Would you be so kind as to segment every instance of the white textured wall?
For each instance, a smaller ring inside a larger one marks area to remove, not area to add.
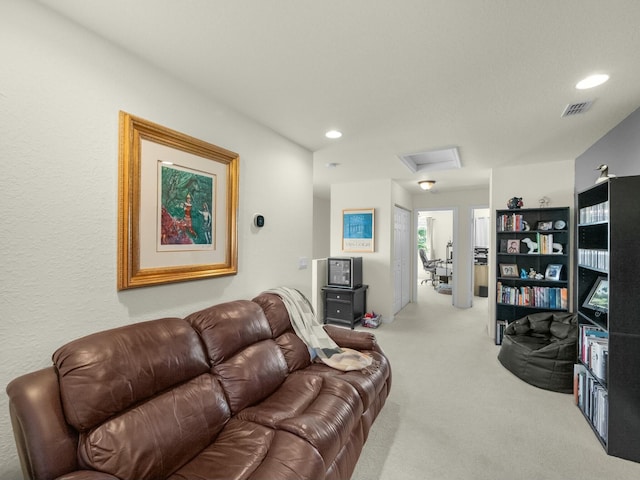
[[[331,188],[331,255],[336,256],[363,256],[363,282],[369,285],[367,293],[367,310],[381,313],[383,319],[393,319],[392,309],[394,292],[391,277],[391,259],[393,231],[390,226],[392,221],[392,180],[380,180],[363,182],[334,184]],[[374,252],[343,252],[342,247],[342,210],[347,209],[365,209],[370,208],[375,208],[374,227]]]
[[[202,96],[173,79],[30,2],[3,0],[0,5],[0,157],[3,169],[0,178],[0,266],[0,384],[4,387],[15,376],[50,365],[53,351],[67,341],[95,331],[164,316],[182,316],[206,306],[238,298],[249,298],[275,285],[290,285],[310,294],[311,269],[298,270],[298,257],[312,258],[312,154],[255,123]],[[116,292],[116,259],[118,116],[119,109],[240,153],[240,202],[238,215],[239,273],[233,276]],[[0,395],[0,479],[21,478],[20,470],[10,424],[6,394]],[[264,229],[252,228],[252,217],[257,211],[267,218]]]

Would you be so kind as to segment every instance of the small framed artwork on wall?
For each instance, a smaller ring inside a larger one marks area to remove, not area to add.
[[[368,209],[347,209],[343,210],[343,233],[342,250],[352,252],[374,252],[374,208]]]

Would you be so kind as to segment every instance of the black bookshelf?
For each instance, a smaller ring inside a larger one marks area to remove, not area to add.
[[[577,194],[576,263],[576,303],[581,333],[579,363],[576,373],[576,383],[579,407],[608,454],[640,463],[640,293],[640,205],[637,200],[640,189],[640,176],[614,178]],[[601,299],[607,299],[603,310]]]
[[[496,243],[495,247],[496,269],[496,304],[495,313],[496,329],[495,344],[501,344],[503,331],[507,324],[532,313],[555,310],[560,311],[568,311],[570,299],[569,276],[570,243],[569,222],[569,207],[496,210]],[[537,243],[537,248],[531,253],[531,242]],[[538,273],[538,278],[531,276],[532,271]]]

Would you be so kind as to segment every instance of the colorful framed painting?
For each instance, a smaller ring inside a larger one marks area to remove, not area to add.
[[[237,219],[239,158],[238,154],[120,111],[119,165],[118,268],[118,290],[182,281],[237,274]]]
[[[343,235],[342,250],[349,252],[374,252],[374,209],[370,209],[347,209],[343,210]]]

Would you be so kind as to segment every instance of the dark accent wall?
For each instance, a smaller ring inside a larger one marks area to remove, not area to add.
[[[640,175],[640,108],[638,108],[576,159],[575,164],[575,189],[579,192],[593,185],[599,174],[595,169],[601,164],[606,163],[609,167],[609,172],[619,176]]]

